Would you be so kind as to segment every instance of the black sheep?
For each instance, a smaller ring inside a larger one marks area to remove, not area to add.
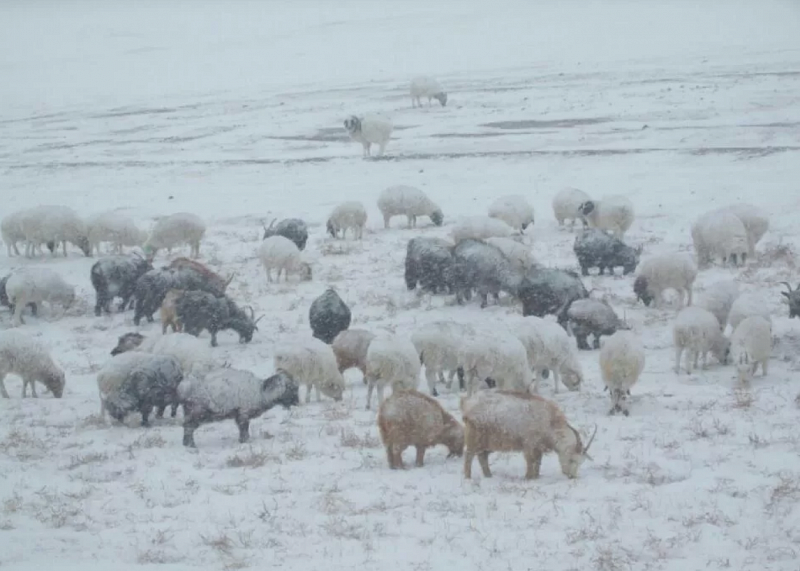
[[[566,330],[568,318],[567,311],[572,302],[578,299],[588,298],[589,294],[577,273],[572,271],[540,267],[529,270],[526,274],[518,294],[523,306],[523,316],[533,315],[539,317],[551,314],[556,315],[558,323]]]
[[[217,332],[231,328],[238,333],[240,338],[239,343],[249,343],[252,339],[253,334],[257,329],[257,323],[261,318],[255,319],[252,307],[249,315],[235,304],[231,299],[226,296],[217,297],[207,292],[194,290],[186,292],[175,301],[176,314],[183,324],[184,332],[198,337],[202,330],[208,330],[211,335],[211,347],[217,347]]]
[[[405,263],[405,280],[408,290],[414,290],[419,283],[422,290],[434,293],[444,292],[448,293],[452,291],[453,265],[453,246],[445,240],[439,238],[417,237],[408,241]]]
[[[330,288],[312,302],[309,312],[309,321],[314,337],[330,345],[337,335],[348,328],[351,322],[351,311],[345,303],[333,289]]]
[[[278,235],[285,237],[297,245],[298,249],[302,251],[306,245],[308,237],[308,231],[306,223],[303,220],[295,218],[281,220],[276,226],[275,222],[276,219],[272,221],[269,227],[264,226],[264,234],[262,240],[271,236]]]
[[[142,257],[135,255],[121,255],[105,257],[97,261],[91,268],[90,279],[96,293],[95,315],[100,317],[102,310],[110,314],[110,305],[115,296],[122,299],[118,311],[124,311],[132,301],[138,279],[153,268],[149,261]]]
[[[598,267],[601,276],[606,268],[613,275],[615,267],[619,266],[623,267],[623,275],[628,275],[636,270],[643,247],[634,248],[625,244],[620,240],[597,229],[587,229],[576,237],[573,248],[584,276],[589,275],[589,268]]]
[[[105,408],[112,417],[122,422],[127,414],[138,411],[142,416],[141,426],[149,426],[149,416],[155,406],[157,410],[156,417],[162,419],[167,406],[172,406],[172,414],[174,418],[178,403],[177,387],[183,378],[181,366],[177,359],[168,355],[153,354],[148,356],[147,360],[135,366],[115,391],[105,397],[104,402]]]
[[[509,260],[503,254],[498,248],[470,238],[459,242],[453,250],[453,271],[452,283],[455,290],[457,302],[462,305],[465,299],[471,299],[472,289],[477,290],[481,297],[481,308],[487,307],[489,292],[499,302],[499,292],[503,291],[514,296],[518,296],[518,290],[523,281],[524,273]]]

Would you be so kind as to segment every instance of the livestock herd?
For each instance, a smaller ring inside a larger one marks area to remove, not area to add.
[[[111,301],[121,298],[117,311],[134,310],[134,325],[160,314],[163,335],[122,334],[97,376],[101,410],[121,422],[129,413],[140,413],[145,427],[153,410],[160,419],[168,406],[173,417],[183,408],[184,446],[195,446],[194,431],[203,424],[229,418],[236,422],[242,443],[249,439],[249,422],[275,406],[298,406],[300,386],[306,385],[305,402],[325,396],[340,402],[346,389],[343,372],[358,367],[367,386],[366,409],[376,388],[379,407],[377,421],[390,468],[402,467],[402,450],[415,445],[417,465],[422,465],[426,448],[443,443],[452,455],[464,455],[464,475],[469,479],[475,455],[485,476],[491,475],[487,458],[491,452],[521,451],[527,463],[526,478],[537,478],[543,453],[555,451],[565,475],[574,478],[595,436],[585,443],[555,403],[538,396],[540,380],[552,376],[556,393],[562,383],[570,390],[579,390],[585,378],[576,351],[599,349],[599,371],[613,405],[609,413],[629,414],[627,398],[646,366],[644,345],[609,303],[592,298],[580,278],[591,272],[633,274],[632,293],[647,306],[663,307],[665,290],[678,291],[681,307],[673,323],[676,374],[684,353],[687,373],[711,352],[721,364],[732,362],[742,383],[748,383],[759,365],[766,376],[772,345],[771,317],[765,301],[754,294],[741,294],[736,280],[713,283],[701,300],[693,301],[693,285],[699,271],[715,261],[740,267],[756,254],[756,246],[769,227],[768,215],[753,205],[737,204],[702,214],[691,227],[695,256],[681,252],[652,255],[640,262],[644,249],[626,244],[623,238],[636,219],[633,204],[621,194],[596,200],[570,187],[555,194],[551,207],[559,226],[581,224],[573,246],[580,272],[541,266],[533,256],[526,230],[535,223],[534,210],[522,195],[503,196],[488,205],[486,215],[462,218],[450,229],[451,240],[417,236],[408,240],[404,276],[407,289],[452,296],[463,305],[477,292],[482,309],[503,293],[521,302],[522,314],[503,325],[480,326],[451,320],[430,322],[407,336],[350,329],[351,311],[334,289],[327,289],[309,308],[310,337],[274,347],[275,373],[264,379],[219,362],[199,334],[209,331],[211,347],[217,347],[217,332],[234,329],[241,343],[251,342],[260,320],[250,306],[241,306],[225,292],[236,274],[222,277],[197,261],[207,225],[192,213],[178,213],[158,219],[148,235],[122,214],[108,212],[83,219],[69,207],[44,205],[5,215],[0,228],[9,256],[20,255],[17,244],[24,241],[27,258],[41,254],[44,244],[55,257],[60,244],[66,257],[68,242],[90,257],[105,243],[115,251],[92,264],[90,278],[96,293],[95,315],[112,312]],[[67,379],[42,343],[13,328],[0,332],[0,391],[9,398],[2,380],[10,373],[23,378],[23,396],[39,382],[60,399]],[[36,316],[40,303],[71,305],[75,299],[75,288],[49,268],[22,268],[0,280],[0,302],[13,310],[12,325],[21,326],[27,308]],[[267,226],[257,253],[269,283],[276,279],[312,280],[312,268],[303,255],[309,237],[306,222],[293,217]],[[434,226],[444,225],[443,210],[421,190],[403,185],[386,188],[376,200],[387,229],[393,216],[406,216],[408,229],[417,228],[418,217],[428,217]],[[335,206],[324,226],[333,239],[362,239],[368,213],[362,202],[351,201]],[[354,115],[343,123],[353,139],[363,142],[365,155],[375,142],[383,153],[392,126]],[[462,425],[438,403],[437,382],[450,389],[456,377],[466,396],[461,399]],[[412,83],[413,105],[425,96],[446,105],[447,96],[435,80],[425,78]],[[180,257],[159,268],[152,266],[156,253],[188,244],[191,258]],[[800,317],[800,289],[785,285],[790,317]],[[417,391],[423,370],[430,396]]]

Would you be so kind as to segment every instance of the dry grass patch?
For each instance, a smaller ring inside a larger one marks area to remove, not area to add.
[[[368,432],[365,432],[363,437],[358,436],[350,427],[346,428],[342,428],[340,434],[340,444],[342,447],[353,448],[376,448],[382,446],[382,444],[379,439]]]
[[[230,468],[258,468],[263,466],[268,462],[280,464],[280,458],[262,449],[255,449],[251,447],[245,452],[239,452],[229,457],[226,461],[226,466]]]

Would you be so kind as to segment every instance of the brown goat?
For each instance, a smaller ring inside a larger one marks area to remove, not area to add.
[[[380,435],[386,449],[390,469],[404,468],[402,460],[402,453],[408,446],[416,446],[416,466],[423,466],[425,452],[427,447],[443,444],[449,449],[448,457],[462,456],[464,447],[464,431],[462,426],[451,414],[444,410],[437,400],[416,390],[404,390],[395,392],[381,403],[377,418]]]
[[[160,315],[162,326],[162,334],[166,334],[168,326],[172,327],[173,332],[180,332],[184,329],[182,322],[178,316],[176,310],[176,301],[184,294],[185,290],[179,289],[170,289],[165,296],[160,309]]]
[[[194,260],[183,257],[179,257],[172,261],[168,267],[176,269],[187,268],[196,272],[205,277],[209,284],[220,291],[220,293],[224,293],[227,287],[235,276],[235,272],[230,274],[228,278],[224,279],[218,274],[213,271],[206,266]]]

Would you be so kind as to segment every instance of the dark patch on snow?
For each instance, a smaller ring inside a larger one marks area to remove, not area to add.
[[[480,126],[504,129],[531,129],[554,128],[570,128],[579,126],[592,125],[611,121],[611,118],[600,118],[569,119],[547,120],[520,120],[504,121],[481,124]]]

